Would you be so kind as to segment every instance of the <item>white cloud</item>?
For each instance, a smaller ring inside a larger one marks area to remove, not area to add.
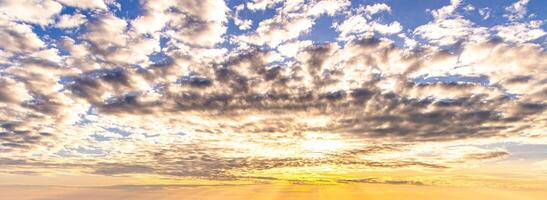
[[[294,17],[289,19],[279,18],[274,18],[265,20],[260,22],[257,29],[256,28],[256,33],[246,36],[239,37],[240,39],[246,42],[259,45],[266,44],[270,46],[275,47],[284,42],[295,38],[304,33],[306,33],[310,30],[314,23],[313,19],[306,17],[303,16],[299,17]]]
[[[418,43],[417,41],[413,39],[408,37],[405,33],[399,33],[397,36],[401,38],[402,39],[403,39],[405,47],[410,48],[408,49],[412,49],[416,47]]]
[[[4,14],[14,20],[32,23],[37,24],[44,26],[54,22],[54,17],[61,12],[62,5],[55,1],[49,0],[43,0],[39,1],[35,0],[5,0],[0,2],[0,14]]]
[[[252,20],[248,19],[243,19],[239,16],[241,11],[245,8],[245,4],[241,4],[235,7],[235,11],[233,14],[232,19],[233,19],[236,26],[241,30],[247,30],[251,28],[252,24]]]
[[[474,23],[466,19],[460,18],[455,18],[453,19],[445,19],[429,23],[418,27],[414,30],[414,34],[420,35],[422,37],[426,39],[431,43],[441,45],[448,45],[453,44],[461,40],[484,41],[488,39],[489,34],[487,28],[481,27],[475,27]]]
[[[348,6],[350,2],[343,0],[330,0],[328,1],[315,1],[309,4],[305,4],[299,1],[292,1],[286,2],[283,6],[279,8],[280,12],[275,15],[271,18],[261,21],[258,25],[256,32],[236,37],[239,40],[248,43],[259,45],[267,44],[272,47],[276,47],[284,42],[297,38],[301,35],[309,32],[315,23],[315,20],[322,14],[332,15]]]
[[[270,8],[284,1],[285,0],[252,0],[254,1],[247,2],[247,4],[246,5],[249,10],[255,11],[260,10],[264,10],[268,8]]]
[[[142,16],[137,17],[135,20],[133,20],[131,24],[135,28],[137,32],[142,33],[153,33],[161,30],[169,20],[168,16],[165,14],[161,12],[154,11],[150,11],[150,13],[148,13]]]
[[[469,4],[468,4],[464,7],[463,8],[464,10],[468,12],[474,11],[475,9],[475,7],[473,5]]]
[[[390,11],[390,7],[385,4],[375,4],[371,6],[369,5],[365,7],[363,5],[355,10],[355,14],[351,14],[347,16],[345,20],[340,23],[334,23],[333,26],[340,33],[338,39],[340,40],[347,41],[359,38],[364,38],[374,36],[375,32],[384,35],[388,35],[395,34],[401,32],[403,28],[401,24],[396,21],[389,23],[385,24],[381,23],[374,19],[372,19],[372,15],[383,11],[388,12]]]
[[[160,18],[159,23],[155,29],[157,29],[167,22],[168,26],[165,27],[165,35],[192,45],[211,47],[223,41],[224,41],[223,36],[227,29],[226,24],[228,20],[228,12],[229,10],[226,4],[223,0],[208,0],[204,1],[198,0],[191,0],[189,1],[165,1],[145,3],[145,8],[149,11],[151,15],[160,15],[161,17],[155,16],[154,18]],[[171,8],[176,8],[181,12],[172,12]],[[165,18],[161,15],[168,16]]]
[[[62,28],[74,28],[79,26],[86,22],[87,22],[86,16],[79,13],[75,13],[77,14],[69,15],[71,14],[66,14],[59,16],[57,23],[56,22],[55,27]]]
[[[393,34],[398,33],[402,31],[402,27],[399,22],[396,22],[396,21],[389,24],[382,24],[375,22],[372,23],[372,28],[376,31],[382,34]]]
[[[528,4],[529,0],[518,0],[518,1],[511,5],[505,8],[505,10],[509,13],[503,15],[505,17],[511,21],[519,20],[524,18],[527,12],[526,5]]]
[[[251,28],[252,26],[252,20],[248,19],[242,20],[238,18],[236,18],[235,17],[234,22],[238,27],[241,30],[247,30]]]
[[[56,63],[62,63],[62,58],[63,57],[59,56],[59,51],[55,48],[48,48],[50,49],[46,49],[32,53],[30,56],[41,59],[50,61]]]
[[[37,50],[45,46],[45,44],[32,30],[31,26],[8,21],[0,19],[0,38],[3,38],[0,44],[0,48],[8,51],[17,53],[22,52],[32,52]]]
[[[431,11],[434,19],[428,23],[420,26],[415,29],[413,33],[420,36],[428,41],[428,43],[441,46],[454,44],[460,41],[469,41],[482,42],[488,40],[490,36],[488,28],[476,26],[474,23],[455,12],[455,11],[461,4],[461,0],[452,0],[451,4],[440,8],[440,9]]]
[[[107,14],[105,15],[100,15],[96,16],[98,19],[92,23],[87,24],[86,28],[85,39],[93,43],[99,47],[99,48],[106,49],[117,46],[124,46],[126,43],[128,37],[125,33],[128,23],[124,20],[117,17],[111,14]]]
[[[58,0],[59,2],[68,6],[70,6],[83,9],[107,9],[107,6],[103,0]]]
[[[357,13],[361,13],[365,14],[370,17],[371,16],[378,13],[383,12],[391,12],[391,7],[386,4],[382,3],[377,3],[377,4],[362,6],[361,5],[358,9],[357,7]]]
[[[437,10],[435,10],[431,11],[432,14],[434,18],[438,20],[446,18],[453,15],[455,11],[461,4],[462,0],[451,0],[451,4],[443,7]]]
[[[284,56],[289,57],[295,57],[297,54],[299,52],[304,48],[308,46],[312,45],[312,41],[308,40],[304,40],[306,41],[302,41],[288,42],[284,44],[277,47],[278,51]]]
[[[314,17],[317,17],[324,14],[331,16],[335,14],[339,11],[349,6],[350,6],[350,1],[344,0],[324,0],[322,1],[318,1],[317,3],[309,5],[309,7],[306,11],[306,15]]]
[[[486,7],[484,8],[479,9],[479,13],[484,21],[485,20],[486,20],[490,18],[491,10],[490,8]]]
[[[546,33],[541,27],[544,21],[535,20],[537,21],[531,21],[524,23],[513,23],[506,25],[500,25],[493,27],[493,30],[497,31],[497,35],[506,41],[518,43],[522,43],[537,39],[546,35]]]

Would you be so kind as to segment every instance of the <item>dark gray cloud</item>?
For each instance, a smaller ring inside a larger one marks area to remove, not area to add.
[[[53,133],[47,132],[34,127],[27,127],[24,122],[2,121],[0,119],[0,127],[4,130],[0,132],[0,142],[1,146],[0,151],[9,151],[12,149],[31,149],[37,146],[49,146],[53,144],[44,141],[44,139],[51,140],[55,138]]]
[[[495,159],[498,158],[505,157],[509,155],[509,153],[505,151],[494,151],[496,152],[480,153],[475,153],[469,154],[465,156],[466,159],[481,160]]]

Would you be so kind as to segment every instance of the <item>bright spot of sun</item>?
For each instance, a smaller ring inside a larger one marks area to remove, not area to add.
[[[304,150],[313,152],[314,153],[322,153],[333,152],[342,149],[345,145],[343,142],[335,140],[323,140],[317,139],[319,140],[312,139],[314,140],[309,140],[302,142],[301,146]]]

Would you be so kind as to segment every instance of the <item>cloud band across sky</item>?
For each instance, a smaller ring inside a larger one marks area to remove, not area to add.
[[[227,180],[254,178],[258,180],[309,180],[300,176],[287,178],[278,171],[302,170],[308,173],[323,172],[317,167],[330,166],[345,172],[376,169],[456,170],[508,158],[514,153],[498,144],[508,142],[523,145],[541,145],[546,143],[547,56],[545,50],[545,14],[528,11],[526,6],[534,1],[522,0],[499,7],[474,5],[470,2],[455,0],[419,11],[430,17],[421,24],[415,25],[397,17],[403,5],[373,4],[339,0],[309,1],[262,0],[235,2],[190,0],[123,3],[97,0],[91,1],[7,1],[0,1],[0,70],[0,167],[3,173],[72,173],[112,175],[144,174],[170,177]],[[358,177],[330,178],[343,182],[365,180]],[[401,183],[417,183],[403,179]],[[532,161],[540,163],[545,157]]]

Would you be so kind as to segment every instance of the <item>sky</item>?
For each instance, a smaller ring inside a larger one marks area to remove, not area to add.
[[[540,199],[547,195],[547,12],[547,2],[542,0],[507,0],[489,1],[467,0],[378,1],[318,0],[156,0],[0,0],[0,165],[0,193],[8,199],[192,199],[338,199],[342,197],[349,199],[469,199]]]

